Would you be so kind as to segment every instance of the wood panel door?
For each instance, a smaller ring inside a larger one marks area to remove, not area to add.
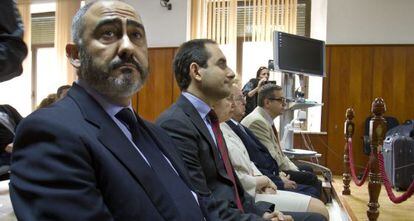
[[[133,106],[138,112],[140,116],[149,121],[155,121],[158,116],[173,103],[173,93],[175,81],[173,76],[172,65],[174,54],[176,48],[148,48],[149,64],[149,76],[144,86],[133,99]]]

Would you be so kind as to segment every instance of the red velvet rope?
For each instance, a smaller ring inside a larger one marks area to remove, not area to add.
[[[411,183],[408,189],[405,193],[400,196],[396,197],[392,189],[392,185],[391,185],[384,168],[384,160],[383,156],[381,152],[379,152],[378,154],[379,166],[381,167],[379,167],[384,185],[387,192],[387,194],[389,198],[392,202],[397,204],[402,202],[406,200],[413,195],[414,191],[414,182]]]
[[[352,147],[352,138],[349,138],[347,144],[345,145],[348,145],[348,153],[350,164],[351,176],[353,181],[357,186],[361,186],[365,183],[369,170],[369,163],[368,161],[364,171],[363,177],[362,177],[360,181],[357,177],[356,172],[354,167],[354,163]]]

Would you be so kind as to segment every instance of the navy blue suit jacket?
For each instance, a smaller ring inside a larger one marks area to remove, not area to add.
[[[251,160],[255,165],[263,174],[267,176],[277,185],[278,189],[283,190],[285,185],[279,176],[279,168],[277,162],[272,157],[267,149],[255,136],[248,128],[240,124],[244,128],[246,133],[238,126],[230,120],[226,122],[239,137],[242,141],[246,148],[249,154]]]
[[[16,216],[20,220],[98,220],[102,221],[117,220],[136,220],[157,221],[174,220],[179,221],[187,219],[179,215],[177,208],[169,195],[164,193],[162,198],[157,198],[150,194],[154,191],[168,192],[172,190],[162,185],[148,186],[143,181],[153,176],[153,172],[141,157],[132,144],[101,106],[82,88],[75,84],[66,97],[50,107],[40,109],[21,121],[17,130],[11,167],[10,192],[11,199]],[[156,145],[169,160],[185,183],[190,186],[188,173],[171,139],[164,130],[139,118],[139,124],[148,131],[147,138],[152,139]]]

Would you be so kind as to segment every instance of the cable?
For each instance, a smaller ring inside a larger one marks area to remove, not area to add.
[[[318,138],[325,147],[327,147],[327,150],[331,153],[332,153],[335,158],[340,161],[344,160],[343,159],[343,157],[339,155],[327,144],[325,142],[322,138],[318,136]],[[356,164],[352,165],[357,168],[364,168],[366,167]]]

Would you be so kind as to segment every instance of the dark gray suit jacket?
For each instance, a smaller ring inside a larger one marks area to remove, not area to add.
[[[191,181],[196,191],[202,196],[209,198],[208,210],[223,220],[231,221],[263,220],[261,217],[265,211],[273,211],[272,204],[268,203],[264,203],[259,206],[254,204],[254,199],[245,192],[236,176],[236,181],[238,185],[239,194],[241,198],[245,212],[244,214],[237,209],[232,182],[228,177],[223,163],[219,156],[219,152],[203,120],[195,108],[188,99],[181,95],[177,102],[164,112],[157,120],[157,124],[164,128],[173,139],[181,154],[189,170]]]
[[[148,186],[146,180],[153,177],[153,172],[142,158],[128,139],[101,106],[82,88],[75,84],[65,98],[49,107],[40,109],[21,121],[17,130],[11,169],[10,190],[11,200],[18,220],[97,220],[101,221],[118,220],[179,221],[188,220],[177,212],[177,208],[167,193],[159,198],[150,193],[175,191],[161,185]],[[141,126],[145,128],[148,133],[145,137],[152,140],[169,160],[184,181],[189,185],[188,173],[170,137],[160,128],[148,122],[138,119]],[[195,199],[193,202],[178,202],[180,203],[196,203]]]

